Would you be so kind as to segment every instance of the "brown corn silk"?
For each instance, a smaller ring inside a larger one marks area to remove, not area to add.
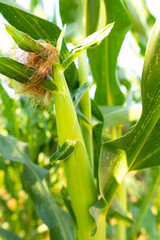
[[[31,96],[35,96],[36,100],[40,101],[44,99],[46,95],[49,96],[49,94],[46,94],[47,90],[43,89],[40,85],[41,83],[45,81],[46,76],[48,75],[52,77],[52,67],[58,59],[59,57],[56,47],[49,43],[44,42],[40,44],[44,47],[44,50],[40,50],[40,52],[26,52],[22,50],[18,60],[29,67],[33,67],[37,70],[27,82],[23,84],[20,83],[19,86],[18,92],[22,94],[22,93]],[[39,41],[36,42],[39,43]]]

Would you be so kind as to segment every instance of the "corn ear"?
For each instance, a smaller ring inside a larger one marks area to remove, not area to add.
[[[68,89],[63,72],[59,64],[53,65],[54,78],[57,86],[60,92],[59,94],[55,95],[55,99],[56,115],[59,143],[61,147],[67,139],[74,142],[75,141],[77,142],[74,150],[70,157],[69,157],[63,162],[67,181],[67,185],[77,222],[79,239],[88,240],[91,232],[95,229],[95,223],[92,217],[89,212],[89,207],[96,202],[97,196],[97,192],[94,184],[94,180],[90,164],[84,142],[80,128],[76,113],[75,108]]]

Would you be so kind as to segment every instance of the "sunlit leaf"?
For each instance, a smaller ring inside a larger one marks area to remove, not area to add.
[[[113,22],[115,22],[114,27],[108,37],[104,40],[102,42],[99,46],[92,48],[88,50],[88,54],[91,68],[94,79],[97,85],[95,96],[96,102],[100,105],[122,105],[124,102],[124,97],[119,87],[118,81],[116,77],[116,68],[117,58],[123,41],[126,33],[129,30],[130,24],[129,20],[120,0],[113,0],[115,1],[106,0],[104,7],[106,11],[107,20],[106,18],[106,24]]]
[[[160,43],[159,39],[160,31],[160,22],[157,21],[152,32],[147,48],[144,64],[142,78],[142,114],[140,120],[130,132],[124,136],[112,142],[104,143],[101,154],[100,169],[99,173],[100,181],[101,193],[108,203],[111,201],[119,185],[129,170],[142,169],[160,165],[160,133],[159,135],[160,129],[160,80],[159,76],[160,72],[159,68],[160,56]]]
[[[39,3],[43,4],[42,3],[42,0],[31,0],[30,3],[30,10],[32,11],[36,8]]]
[[[6,30],[12,37],[17,44],[19,48],[20,48],[25,51],[29,52],[33,52],[40,53],[40,52],[45,50],[45,49],[42,44],[39,43],[35,40],[29,36],[25,33],[21,31],[18,30],[12,26],[7,24],[5,24],[6,28]]]
[[[63,61],[62,65],[62,69],[64,70],[68,68],[69,66],[80,54],[91,46],[98,42],[102,41],[106,36],[108,36],[113,26],[113,24],[108,24],[105,28],[101,29],[84,39],[81,44],[77,46],[73,49],[72,50],[67,58]]]
[[[127,12],[132,24],[132,28],[131,29],[133,33],[141,48],[142,53],[144,54],[148,39],[152,28],[155,21],[154,17],[151,15],[144,0],[123,0],[123,2],[126,8]]]
[[[58,26],[53,23],[38,17],[28,12],[21,7],[15,2],[10,0],[0,0],[0,12],[9,23],[16,28],[32,37],[32,38],[37,40],[41,39],[43,40],[47,40],[54,43],[55,44],[59,36],[61,31]],[[67,70],[65,73],[67,79],[70,87],[73,89],[76,87],[77,83],[77,70],[74,64],[72,64]],[[67,57],[68,55],[68,51],[64,42],[63,40],[62,52],[61,50],[62,59]]]
[[[62,21],[62,23],[67,25],[67,30],[65,36],[68,42],[72,42],[75,43],[80,40],[81,40],[81,36],[80,31],[84,31],[79,27],[83,25],[82,20],[84,13],[84,9],[85,5],[83,1],[72,0],[64,1],[66,0],[61,0],[59,1],[60,7],[60,13]],[[97,27],[99,15],[100,1],[98,0],[90,0],[86,2],[86,10],[87,8],[86,15],[86,27],[85,25],[86,30],[86,34],[87,36],[91,34],[96,31],[96,27]]]
[[[65,33],[65,37],[68,42],[72,41],[76,42],[79,38],[80,37],[79,30],[80,30],[79,27],[81,25],[81,21],[83,14],[83,6],[82,1],[72,0],[64,1],[66,0],[61,0],[59,1],[60,9],[60,13],[63,25],[66,24],[67,26],[66,32]]]
[[[115,126],[126,123],[126,122],[130,122],[134,121],[139,120],[139,119],[141,115],[142,108],[141,104],[135,104],[127,107],[115,106],[101,106],[99,107],[103,115],[104,119],[104,128],[108,127]]]

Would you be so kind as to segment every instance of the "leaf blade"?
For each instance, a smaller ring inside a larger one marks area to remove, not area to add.
[[[35,208],[39,216],[42,220],[50,229],[57,228],[57,240],[60,239],[68,240],[72,239],[72,234],[68,226],[68,221],[65,214],[59,207],[51,196],[48,189],[47,185],[43,179],[48,175],[48,171],[44,168],[40,168],[39,166],[34,164],[31,160],[28,153],[28,147],[26,143],[21,142],[10,136],[4,136],[0,135],[0,153],[6,158],[12,161],[18,162],[24,164],[24,168],[23,175],[26,189],[27,189],[34,203]],[[45,212],[42,210],[45,209]]]
[[[62,63],[62,65],[61,65],[63,70],[66,70],[69,66],[80,54],[91,46],[105,38],[110,32],[113,26],[113,24],[108,24],[105,28],[101,29],[94,33],[89,36],[82,41],[82,44],[74,48],[69,55]]]
[[[157,21],[153,29],[147,48],[144,64],[142,78],[142,104],[143,108],[141,117],[139,121],[135,126],[129,133],[122,137],[112,142],[104,143],[101,154],[100,169],[99,176],[100,174],[100,184],[102,196],[110,203],[119,185],[129,170],[142,169],[155,166],[159,166],[160,164],[159,153],[160,155],[160,137],[159,133],[160,127],[160,114],[159,110],[160,106],[160,81],[159,76],[160,72],[159,68],[160,56],[160,43],[159,39],[160,31],[160,21]]]
[[[100,109],[103,115],[104,119],[104,128],[108,127],[115,126],[126,123],[126,122],[130,122],[134,121],[139,120],[140,116],[141,116],[142,108],[141,104],[136,104],[129,106],[125,107],[117,106],[99,106]]]
[[[79,87],[79,88],[75,90],[72,96],[72,99],[74,103],[74,106],[77,107],[77,106],[85,92],[88,88],[89,88],[90,84],[89,82],[85,82],[84,84]]]
[[[7,230],[0,227],[0,236],[5,240],[9,240],[7,239],[14,240],[22,240],[22,238],[21,238],[15,234],[15,233],[10,230]]]
[[[32,67],[29,67],[10,58],[6,57],[0,57],[0,73],[4,75],[21,83],[28,83],[34,75],[36,72],[38,70]],[[40,84],[41,87],[53,93],[57,91],[58,89],[56,85],[51,77],[47,75],[45,81]]]
[[[122,105],[124,102],[124,97],[120,89],[118,81],[116,77],[116,68],[117,58],[123,41],[126,33],[129,30],[130,24],[128,17],[122,5],[120,0],[108,1],[110,0],[104,0],[105,6],[102,7],[106,9],[105,10],[107,19],[105,24],[112,23],[110,22],[115,22],[113,29],[107,38],[98,46],[87,50],[92,73],[95,81],[97,85],[97,87],[95,95],[95,99],[98,105]]]
[[[59,149],[50,157],[50,161],[52,165],[55,161],[59,160],[63,160],[67,159],[73,152],[75,147],[76,142],[75,144],[73,141],[66,140],[60,148],[59,146]]]
[[[15,2],[10,0],[0,0],[0,12],[7,21],[13,26],[20,31],[24,32],[30,36],[34,39],[37,40],[39,39],[46,40],[46,39],[51,42],[56,43],[61,31],[57,25],[53,23],[36,16],[26,11],[22,8]],[[77,70],[74,63],[67,69],[65,73],[67,81],[71,89],[75,89],[78,83],[77,84],[78,75]],[[64,40],[63,42],[62,49],[61,53],[62,59],[67,57],[68,55],[68,50],[66,46]]]

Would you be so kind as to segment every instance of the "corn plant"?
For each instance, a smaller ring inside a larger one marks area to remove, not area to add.
[[[2,102],[5,106],[3,112],[8,120],[7,134],[0,134],[0,152],[1,168],[7,173],[8,164],[18,169],[21,174],[23,188],[33,202],[34,208],[39,218],[47,227],[48,239],[61,240],[76,240],[135,239],[140,228],[147,209],[160,181],[159,169],[160,161],[159,157],[160,153],[159,121],[160,93],[159,69],[160,57],[160,22],[156,21],[154,26],[154,21],[143,0],[136,4],[131,0],[96,1],[92,0],[81,1],[71,0],[59,0],[60,14],[63,26],[62,30],[57,25],[55,16],[54,23],[43,19],[23,9],[16,2],[9,0],[0,0],[0,12],[7,21],[6,30],[11,36],[22,55],[22,59],[0,56],[0,73],[16,82],[15,88],[21,93],[35,99],[35,104],[41,106],[38,110],[32,108],[25,126],[30,130],[30,139],[24,131],[24,127],[18,128],[19,123],[10,108],[16,108],[16,103],[10,97],[0,84],[0,90]],[[130,29],[140,48],[143,56],[145,51],[144,63],[141,81],[141,95],[142,103],[137,99],[130,98],[131,84],[126,77],[122,78],[117,76],[117,58],[125,36]],[[134,171],[139,171],[143,169],[150,169],[145,172],[146,182],[148,189],[142,196],[144,200],[137,214],[132,218],[127,213],[127,189],[125,179]],[[64,170],[65,182],[60,193],[63,204],[58,203],[57,197],[50,189],[49,179],[56,168]],[[19,234],[19,228],[15,229],[8,230],[0,227],[0,236],[5,239],[32,239],[31,228],[24,234]],[[33,138],[34,124],[32,120],[34,113],[37,118],[41,116],[42,122],[47,124],[36,135],[37,139]],[[116,236],[109,236],[108,232],[111,226],[108,222],[113,217],[118,219]],[[37,159],[41,151],[46,152],[48,161],[47,165],[39,166]],[[89,90],[90,85],[89,76],[91,76],[96,85],[95,99],[90,99]],[[55,107],[49,113],[46,121],[43,115],[45,107],[49,109]],[[46,150],[48,144],[46,132],[50,132],[50,143],[49,150]],[[35,8],[39,1],[31,1],[31,11]],[[122,91],[120,85],[120,78],[126,89],[126,95]],[[39,144],[41,135],[45,135],[43,144]],[[144,16],[139,16],[140,9],[144,9]],[[68,43],[72,43],[72,49],[68,51]],[[149,33],[152,27],[152,33],[148,42]],[[127,232],[126,223],[130,226]],[[38,142],[34,148],[35,141]],[[127,104],[130,99],[131,104]],[[39,239],[36,235],[35,239]]]

